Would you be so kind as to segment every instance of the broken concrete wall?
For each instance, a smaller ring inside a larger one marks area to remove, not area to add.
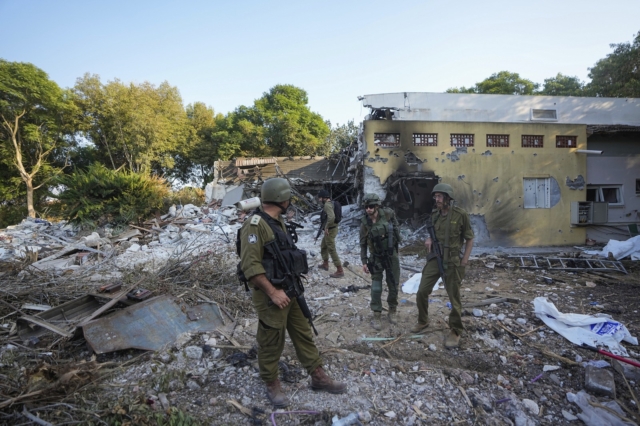
[[[581,176],[586,176],[586,155],[576,153],[576,149],[586,149],[586,125],[574,125],[551,123],[490,123],[369,120],[364,122],[365,157],[364,166],[372,171],[365,173],[365,186],[388,185],[398,173],[408,176],[412,174],[437,177],[454,188],[456,203],[471,214],[483,217],[491,244],[514,246],[560,245],[584,244],[586,235],[585,228],[570,226],[571,201],[585,201],[586,192],[566,184],[568,176],[573,182]],[[525,208],[525,180],[537,179],[547,187],[537,195],[543,208]],[[522,147],[522,135],[542,135],[542,148]],[[577,136],[577,146],[570,148],[556,148],[556,136]],[[508,135],[508,146],[487,147],[487,135]],[[472,135],[474,140],[461,147],[453,147],[451,141],[451,134]],[[414,134],[435,136],[433,140],[422,139],[423,146],[414,144]],[[379,135],[395,135],[397,141],[395,145]]]

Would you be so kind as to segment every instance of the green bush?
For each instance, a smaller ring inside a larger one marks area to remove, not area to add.
[[[165,201],[165,206],[168,207],[174,204],[179,205],[183,205],[192,204],[196,206],[200,206],[204,204],[205,196],[204,190],[199,188],[189,187],[185,187],[177,191],[172,192]]]
[[[60,201],[60,207],[61,215],[75,225],[102,225],[107,223],[115,225],[141,221],[153,211],[161,207],[164,199],[169,193],[168,187],[163,179],[145,174],[126,171],[112,170],[99,163],[95,163],[85,171],[76,171],[70,175],[62,176],[58,182],[64,189],[58,194],[51,194]]]

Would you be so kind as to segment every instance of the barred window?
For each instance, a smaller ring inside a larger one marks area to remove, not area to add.
[[[575,148],[577,145],[577,136],[556,136],[556,148]]]
[[[381,147],[391,147],[400,146],[400,133],[374,133],[374,145]]]
[[[543,146],[543,135],[522,135],[522,147],[537,148],[542,148]]]
[[[437,146],[437,133],[413,133],[413,146]]]
[[[489,147],[509,147],[509,135],[487,134],[486,146]]]
[[[474,146],[474,134],[451,134],[451,146],[458,147],[470,147]]]

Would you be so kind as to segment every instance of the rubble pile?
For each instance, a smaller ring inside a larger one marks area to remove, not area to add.
[[[607,315],[625,325],[632,336],[638,336],[640,269],[635,261],[621,260],[619,266],[598,268],[580,263],[589,256],[567,248],[534,255],[507,249],[475,248],[462,287],[465,332],[459,349],[444,349],[449,309],[446,291],[438,287],[430,297],[431,326],[421,336],[406,332],[418,318],[414,294],[401,293],[397,326],[383,319],[380,332],[370,327],[370,277],[361,270],[358,233],[361,211],[354,205],[344,206],[337,248],[345,267],[345,278],[333,279],[320,268],[320,240],[315,240],[320,215],[295,212],[292,219],[300,224],[298,246],[308,252],[310,267],[304,292],[320,335],[315,338],[331,377],[349,383],[346,395],[314,393],[290,343],[286,344],[280,368],[284,390],[291,399],[291,407],[273,412],[258,374],[255,346],[257,319],[249,295],[235,279],[235,235],[248,213],[239,207],[215,205],[206,207],[184,206],[131,229],[79,232],[65,224],[30,219],[0,232],[0,252],[3,264],[0,313],[0,423],[62,422],[151,424],[176,413],[193,419],[194,424],[331,424],[342,419],[356,419],[363,424],[449,424],[528,425],[597,424],[636,424],[640,418],[638,399],[639,369],[575,345],[547,326],[534,312],[533,300],[541,296],[566,313]],[[422,244],[420,234],[403,226],[404,240],[400,258],[402,283],[409,279],[424,266],[424,256],[409,246]],[[639,360],[640,348],[623,341],[629,359]],[[149,333],[137,331],[151,317]],[[573,259],[557,266],[547,259]]]

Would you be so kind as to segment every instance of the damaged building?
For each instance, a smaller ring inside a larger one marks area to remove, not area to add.
[[[584,244],[587,237],[605,241],[609,238],[626,239],[634,226],[640,219],[640,99],[592,98],[431,93],[393,93],[361,96],[359,100],[372,111],[363,122],[359,139],[360,151],[354,158],[356,186],[364,192],[375,192],[405,220],[416,226],[424,223],[433,206],[431,190],[439,181],[451,184],[456,194],[456,203],[470,213],[478,244],[512,246],[568,245]]]

